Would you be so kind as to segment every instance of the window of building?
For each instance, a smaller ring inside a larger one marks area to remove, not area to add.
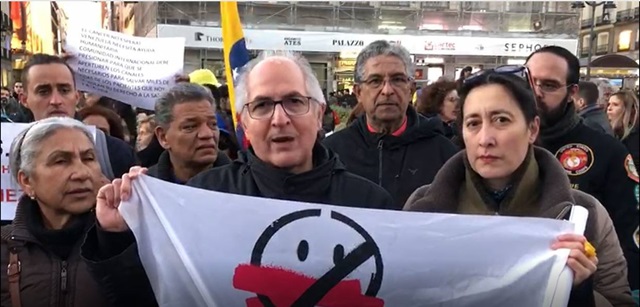
[[[601,46],[605,45],[605,46],[609,44],[609,32],[602,32],[597,34],[597,46]]]
[[[583,53],[584,53],[588,52],[590,45],[590,35],[584,35],[582,38],[582,42],[581,49]]]
[[[626,30],[619,33],[617,48],[618,51],[626,51],[630,50],[631,46],[631,39],[632,31],[630,30]]]

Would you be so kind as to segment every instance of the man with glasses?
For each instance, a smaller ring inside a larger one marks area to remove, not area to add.
[[[431,183],[435,175],[444,163],[457,152],[456,148],[444,135],[442,122],[438,118],[428,119],[419,115],[411,105],[412,96],[415,91],[415,84],[411,77],[414,71],[409,52],[403,47],[382,40],[373,42],[364,48],[359,54],[356,61],[354,93],[359,103],[364,107],[365,115],[359,117],[353,124],[325,139],[324,144],[331,149],[338,153],[340,160],[346,164],[347,170],[371,180],[386,189],[394,198],[394,209],[400,210],[412,192],[421,186]]]
[[[249,62],[240,74],[236,90],[236,106],[240,113],[242,125],[252,147],[231,164],[205,171],[190,180],[187,185],[217,191],[244,195],[354,207],[383,208],[391,205],[392,199],[386,191],[367,180],[348,172],[333,153],[317,142],[317,138],[326,104],[319,84],[308,62],[301,57],[288,53],[263,53],[259,57]],[[93,227],[89,232],[81,251],[95,279],[105,291],[114,306],[154,306],[156,302],[144,269],[139,260],[135,246],[135,239],[122,219],[105,220],[103,214],[98,216],[99,227]],[[120,215],[116,208],[111,214]]]
[[[631,289],[638,289],[639,266],[638,248],[633,237],[639,222],[637,197],[633,194],[637,184],[637,172],[627,149],[618,141],[612,137],[586,126],[579,116],[572,99],[578,91],[580,65],[578,59],[568,50],[555,46],[548,46],[531,53],[526,62],[530,80],[538,104],[541,120],[539,143],[556,156],[566,171],[573,187],[594,196],[603,204],[609,213],[616,229],[617,235],[628,263],[628,277]],[[633,305],[628,294],[622,295],[626,287],[626,281],[610,279],[597,273],[594,277],[594,289],[607,298],[614,306]],[[606,246],[597,247],[599,256],[604,256],[608,251]]]
[[[251,148],[236,161],[227,167],[212,170],[195,177],[189,185],[212,190],[247,195],[354,207],[383,208],[391,204],[391,197],[382,189],[363,178],[347,172],[334,153],[328,150],[318,142],[326,103],[319,83],[307,61],[298,55],[285,52],[263,52],[260,56],[249,63],[241,73],[237,82],[235,108],[240,111],[241,121],[245,134],[251,143]],[[352,193],[359,190],[363,193]]]

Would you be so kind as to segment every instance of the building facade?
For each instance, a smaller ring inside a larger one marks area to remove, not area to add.
[[[11,45],[12,25],[10,17],[10,9],[9,2],[0,2],[0,66],[1,71],[0,80],[1,85],[9,87],[13,84],[12,70],[11,55]]]
[[[10,16],[12,24],[12,35],[10,45],[12,56],[13,79],[19,82],[21,72],[24,65],[31,55],[38,53],[57,54],[63,52],[66,29],[66,17],[63,11],[55,1],[45,2],[32,1],[30,2],[9,2],[10,6]]]
[[[628,57],[636,62],[636,67],[624,69],[618,68],[613,69],[601,68],[596,68],[592,69],[592,76],[613,79],[616,84],[620,83],[625,79],[637,82],[638,76],[638,70],[637,66],[640,48],[639,44],[640,38],[639,24],[640,18],[640,4],[636,1],[614,1],[615,8],[606,8],[602,6],[596,8],[594,16],[592,13],[592,8],[587,5],[582,10],[581,18],[580,43],[580,53],[581,62],[586,65],[590,46],[593,47],[592,54],[592,60],[608,54],[616,54]],[[593,46],[590,45],[591,37],[591,26],[595,21],[595,37],[592,42]],[[583,67],[582,71],[583,75],[587,71]]]
[[[283,49],[301,52],[311,63],[323,87],[330,89],[350,88],[353,81],[354,57],[363,46],[375,40],[382,39],[401,44],[409,49],[419,66],[414,76],[420,80],[434,80],[443,75],[453,79],[463,66],[488,67],[509,63],[521,62],[532,51],[545,45],[560,45],[576,52],[578,44],[579,11],[571,8],[571,3],[550,1],[546,2],[452,2],[448,1],[424,2],[324,2],[271,1],[267,2],[237,2],[249,50],[255,52],[266,49]],[[134,34],[138,36],[161,37],[186,37],[186,46],[184,71],[188,72],[201,67],[212,69],[220,79],[224,79],[223,68],[219,2],[173,2],[137,3],[134,8],[135,24]]]

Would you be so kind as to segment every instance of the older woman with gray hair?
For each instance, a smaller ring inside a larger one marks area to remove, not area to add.
[[[83,123],[71,118],[53,117],[36,122],[19,134],[12,143],[10,154],[10,171],[14,180],[24,192],[18,203],[16,214],[12,224],[2,227],[1,233],[2,243],[1,247],[2,267],[8,270],[1,270],[1,306],[28,307],[59,305],[68,306],[106,306],[98,287],[89,274],[86,266],[80,259],[79,250],[86,231],[96,220],[93,211],[96,201],[96,195],[101,185],[108,182],[102,173],[95,151],[92,134]]]

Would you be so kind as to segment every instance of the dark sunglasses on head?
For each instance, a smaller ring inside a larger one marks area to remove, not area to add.
[[[527,67],[523,65],[503,65],[495,68],[482,70],[471,75],[464,80],[465,85],[480,81],[485,76],[489,74],[512,75],[518,76],[528,82],[528,83],[533,89],[533,84]]]

